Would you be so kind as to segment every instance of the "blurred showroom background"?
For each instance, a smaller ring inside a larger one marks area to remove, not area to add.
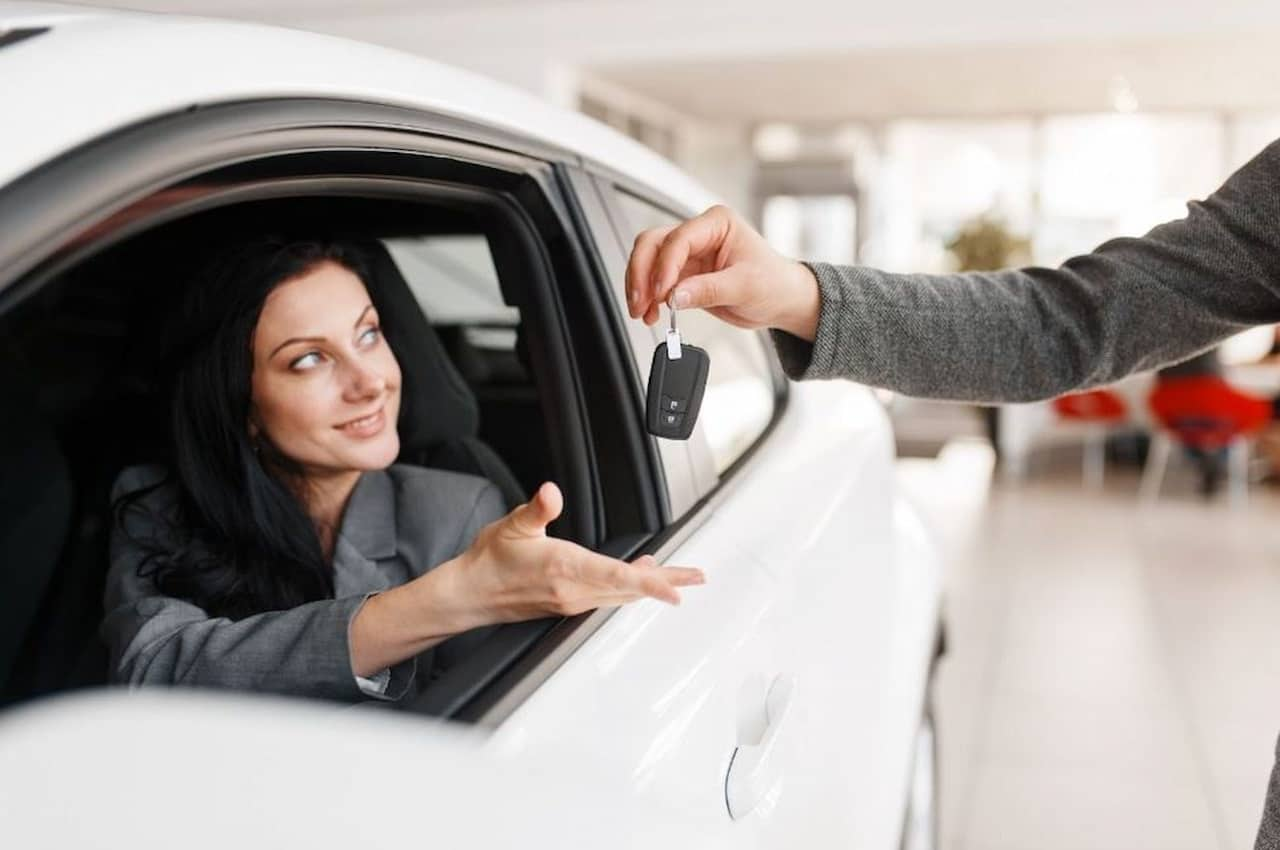
[[[1280,4],[1263,0],[1079,0],[1063,3],[1011,0],[860,2],[832,0],[412,0],[137,0],[100,4],[260,21],[356,38],[424,55],[486,74],[607,123],[672,159],[759,226],[777,248],[794,256],[915,271],[1057,263],[1117,235],[1138,235],[1214,190],[1228,174],[1280,134]],[[898,428],[903,483],[932,514],[954,553],[948,580],[950,647],[936,693],[941,727],[943,846],[949,850],[1024,848],[1241,848],[1252,843],[1280,720],[1280,505],[1267,430],[1246,433],[1209,458],[1194,459],[1147,402],[1158,379],[1143,375],[1094,398],[990,410],[882,396]],[[1280,367],[1267,360],[1275,334],[1265,328],[1222,347],[1219,373],[1232,388],[1264,402],[1280,393]],[[996,472],[990,476],[988,440],[999,450]]]

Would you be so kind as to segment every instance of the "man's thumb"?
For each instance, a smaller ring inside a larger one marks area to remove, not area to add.
[[[563,505],[562,495],[558,487],[552,482],[545,482],[535,493],[529,501],[515,509],[510,515],[512,524],[520,531],[527,534],[545,533],[545,527],[560,515]]]
[[[671,293],[670,304],[676,309],[703,308],[724,306],[733,307],[741,297],[740,271],[731,267],[720,271],[694,275],[682,281]]]

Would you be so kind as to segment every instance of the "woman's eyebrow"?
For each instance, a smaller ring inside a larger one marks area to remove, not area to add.
[[[269,358],[273,357],[281,350],[287,346],[292,344],[301,342],[318,343],[323,343],[326,339],[322,337],[298,337],[291,338],[283,342],[274,349],[269,356]],[[353,326],[358,327],[368,313],[375,308],[369,303],[362,311]]]
[[[291,338],[283,342],[272,351],[268,359],[272,358],[282,349],[292,344],[302,342],[317,343],[321,343],[326,340],[322,337],[298,337],[296,338]]]

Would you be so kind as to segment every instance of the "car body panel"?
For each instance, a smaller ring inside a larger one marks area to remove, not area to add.
[[[134,694],[115,692],[59,698],[0,716],[0,816],[8,846],[54,850],[144,850],[296,847],[331,850],[357,847],[454,846],[491,850],[521,846],[598,847],[604,834],[613,847],[648,848],[698,839],[701,847],[721,847],[658,794],[641,794],[593,766],[599,761],[590,751],[565,751],[564,762],[540,763],[495,753],[480,734],[465,727],[359,708],[343,710],[292,700],[154,689]]]
[[[702,208],[713,196],[656,153],[586,117],[555,108],[526,93],[467,72],[395,50],[329,36],[231,21],[137,13],[88,11],[57,5],[0,2],[0,29],[51,25],[47,33],[0,49],[0,80],[29,82],[0,86],[0,109],[10,130],[0,157],[0,187],[59,154],[121,128],[167,114],[218,103],[285,97],[321,97],[406,107],[515,134],[581,157],[603,159],[612,167]]]

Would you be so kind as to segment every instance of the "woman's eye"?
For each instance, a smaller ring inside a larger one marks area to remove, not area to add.
[[[368,346],[377,342],[381,335],[380,328],[376,326],[366,329],[360,336],[359,341],[362,346]]]
[[[290,368],[296,370],[307,370],[319,364],[321,355],[317,352],[312,351],[305,354],[297,358],[290,363]]]

